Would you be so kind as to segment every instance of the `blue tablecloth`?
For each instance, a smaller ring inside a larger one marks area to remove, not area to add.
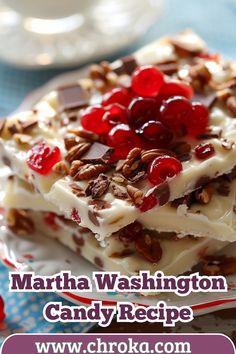
[[[163,34],[175,32],[185,28],[192,28],[200,34],[207,42],[213,51],[222,51],[226,57],[236,58],[236,0],[217,0],[213,1],[201,0],[166,0],[164,14],[142,39],[129,47],[127,51],[120,53],[116,53],[113,57],[105,58],[111,60],[117,57],[131,52],[145,43]],[[7,335],[12,332],[80,332],[90,326],[88,325],[73,324],[69,325],[51,324],[45,321],[42,316],[42,308],[47,301],[58,300],[57,295],[39,294],[12,294],[8,293],[8,277],[7,270],[0,266],[0,292],[5,297],[7,316],[5,326],[2,330],[2,335]],[[31,70],[20,70],[9,66],[5,64],[0,64],[0,116],[4,116],[16,108],[28,92],[41,85],[49,79],[63,71],[64,70],[43,70],[39,71]]]

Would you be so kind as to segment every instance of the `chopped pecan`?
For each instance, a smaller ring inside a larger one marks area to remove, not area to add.
[[[126,188],[122,186],[118,185],[115,183],[111,183],[111,190],[114,196],[120,199],[126,199],[128,198],[128,194]]]
[[[97,211],[98,211],[106,209],[111,208],[111,203],[105,200],[94,199],[89,201],[89,205],[92,205],[94,210]]]
[[[205,65],[204,63],[201,63],[191,67],[190,70],[191,83],[195,90],[198,91],[202,91],[202,90],[207,83],[211,80],[211,74],[208,69]]]
[[[10,209],[7,216],[7,225],[10,230],[18,235],[28,235],[34,232],[35,228],[33,220],[29,217],[28,213],[24,210],[14,209]]]
[[[91,195],[93,199],[96,199],[102,197],[107,191],[109,187],[111,179],[107,176],[105,174],[101,173],[95,180],[90,181],[85,191],[87,197]]]
[[[226,105],[229,110],[234,117],[236,117],[236,97],[234,96],[232,96],[228,98],[226,102]]]
[[[146,175],[146,172],[145,171],[141,171],[137,173],[134,176],[130,177],[129,176],[128,182],[132,184],[136,183],[144,179],[145,179]]]
[[[69,169],[67,164],[63,161],[60,161],[54,165],[52,169],[53,171],[54,172],[60,175],[65,176],[69,174]]]
[[[141,161],[146,164],[146,163],[150,163],[152,161],[157,157],[163,155],[163,152],[159,149],[150,149],[152,150],[142,151],[141,156]]]
[[[89,180],[96,177],[101,173],[106,172],[110,167],[109,165],[97,164],[94,165],[90,164],[86,164],[80,168],[77,174],[73,176],[74,180]]]
[[[69,129],[68,132],[69,133],[76,135],[76,136],[81,138],[92,142],[93,141],[95,141],[99,140],[99,136],[91,132],[83,130],[84,129],[78,128],[80,129]]]
[[[26,121],[22,122],[22,121],[20,122],[22,130],[23,133],[27,133],[38,125],[38,119],[37,117],[33,117],[31,118]]]
[[[97,64],[93,64],[92,66],[91,64],[89,71],[89,75],[92,80],[105,80],[106,76],[105,77],[106,73],[107,72],[105,72],[103,67],[102,66]]]
[[[143,198],[143,192],[137,188],[134,187],[130,185],[127,185],[127,191],[129,195],[135,206],[140,206],[142,204]]]
[[[7,124],[7,128],[10,134],[13,135],[17,133],[22,133],[22,128],[19,122],[20,121],[18,121],[11,123]]]
[[[141,149],[139,148],[133,148],[129,153],[121,168],[122,172],[123,175],[127,178],[131,177],[131,176],[135,175],[136,171],[137,173],[141,167],[141,158],[140,160],[141,153]]]
[[[132,255],[133,253],[134,255],[134,251],[130,249],[125,249],[119,252],[114,252],[108,256],[111,258],[121,258],[119,259],[125,258]]]
[[[71,163],[75,160],[77,160],[91,147],[91,143],[80,143],[80,144],[73,146],[68,152],[65,158],[69,163]]]
[[[230,275],[236,273],[236,258],[234,257],[223,255],[214,255],[212,256],[208,256],[204,258],[201,273],[206,275],[213,276],[224,275],[222,276]]]
[[[30,146],[30,141],[32,140],[31,136],[26,134],[21,134],[17,133],[13,135],[13,137],[16,143],[20,146],[24,148],[29,148]]]
[[[195,197],[197,201],[201,204],[207,204],[211,201],[214,191],[214,189],[212,185],[208,185],[200,189],[195,192]]]
[[[142,233],[139,237],[135,239],[135,245],[137,252],[150,262],[155,263],[159,262],[162,256],[162,249],[159,241],[157,237],[151,236],[147,233]]]
[[[74,177],[82,167],[83,165],[84,167],[84,163],[83,162],[79,160],[76,160],[72,162],[69,172],[69,175],[72,177]]]
[[[112,175],[112,180],[116,183],[123,185],[127,185],[128,181],[123,175],[116,173],[114,173],[113,177]]]
[[[71,190],[72,188],[72,193],[78,197],[84,197],[85,195],[85,191],[76,183],[74,182],[70,184]]]
[[[66,137],[65,135],[64,142],[66,150],[69,150],[76,145],[78,145],[81,141],[81,139],[77,136],[71,135],[67,135]]]

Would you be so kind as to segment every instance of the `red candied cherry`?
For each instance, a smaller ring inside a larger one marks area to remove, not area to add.
[[[53,212],[49,212],[44,215],[44,221],[52,230],[57,231],[61,228],[60,227],[57,222],[57,214],[56,214]]]
[[[145,65],[137,68],[133,73],[131,83],[132,89],[135,93],[136,94],[143,97],[153,97],[157,96],[164,82],[164,78],[163,74],[159,69],[154,66],[150,65]]]
[[[194,93],[192,88],[189,84],[176,80],[174,81],[170,81],[165,83],[162,87],[159,94],[165,99],[169,98],[173,96],[182,96],[188,99],[191,99]]]
[[[160,108],[160,121],[168,128],[172,130],[177,133],[181,132],[186,126],[187,122],[191,115],[192,109],[192,107],[190,101],[183,97],[179,96],[175,96],[171,98],[170,98],[163,102],[163,103]]]
[[[135,133],[128,125],[124,124],[119,124],[112,128],[108,135],[107,134],[107,139],[106,141],[108,145],[115,148],[115,151],[112,157],[113,161],[115,159],[122,159],[126,158],[128,153],[133,147],[137,147],[141,145],[141,143],[140,139]]]
[[[143,229],[142,224],[137,221],[136,221],[132,223],[120,230],[119,237],[120,240],[125,243],[133,242],[136,238],[142,235],[143,231]]]
[[[153,160],[149,166],[148,171],[148,178],[151,183],[155,185],[158,185],[166,181],[167,178],[173,177],[179,174],[182,170],[182,165],[180,161],[173,157],[167,155],[163,155],[158,157]]]
[[[5,317],[4,306],[4,302],[2,297],[0,295],[0,323],[4,321]]]
[[[51,147],[45,144],[45,142],[39,142],[38,144],[34,145],[30,151],[28,152],[28,156],[26,162],[29,167],[29,168],[42,175],[46,175],[50,173],[52,171],[52,167],[58,162],[61,160],[61,153],[59,148],[57,147]]]
[[[188,122],[187,125],[188,134],[195,137],[205,132],[208,125],[209,119],[209,115],[208,110],[205,106],[198,102],[193,102],[192,104],[192,108],[191,117]]]
[[[142,203],[139,207],[139,209],[141,212],[145,212],[149,210],[154,208],[158,203],[158,201],[156,197],[152,192],[151,194],[148,194],[150,195],[144,197]]]
[[[106,107],[106,113],[104,116],[104,121],[108,122],[111,126],[121,123],[128,123],[128,109],[123,106],[117,103],[115,103]]]
[[[71,219],[79,225],[80,225],[81,221],[81,219],[79,215],[78,210],[75,208],[74,207],[71,211]]]
[[[164,127],[162,123],[157,121],[149,121],[142,126],[138,132],[147,140],[155,142],[156,146],[159,147],[163,147],[165,146],[172,141],[173,137],[173,133],[168,129]]]
[[[94,105],[96,106],[91,106],[84,110],[84,111],[80,119],[81,124],[84,129],[92,132],[99,135],[102,134],[102,135],[108,133],[111,127],[110,126],[107,121],[103,120],[106,113],[106,109],[100,105]]]
[[[137,97],[132,100],[128,108],[129,110],[129,124],[135,127],[139,127],[150,120],[155,120],[159,113],[159,107],[157,102],[156,99],[152,98],[147,98]]]
[[[103,97],[102,104],[104,106],[108,106],[114,103],[117,103],[125,107],[129,107],[128,106],[131,101],[133,96],[131,94],[127,89],[123,88],[114,88],[106,93]]]
[[[204,160],[209,158],[214,155],[215,151],[214,146],[212,144],[208,143],[206,144],[201,144],[196,146],[194,150],[195,157],[200,160]]]

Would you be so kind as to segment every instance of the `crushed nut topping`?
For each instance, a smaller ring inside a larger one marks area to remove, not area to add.
[[[195,197],[198,203],[199,202],[201,204],[207,204],[211,201],[214,191],[214,189],[210,184],[200,189],[195,192]]]
[[[67,164],[63,161],[60,161],[54,165],[52,169],[53,171],[54,172],[60,175],[65,176],[69,174],[69,168]]]
[[[72,188],[72,193],[78,197],[84,197],[86,195],[84,190],[75,182],[74,182],[70,184],[71,190]]]
[[[34,223],[33,221],[25,210],[14,209],[10,209],[7,215],[7,225],[9,229],[13,232],[18,235],[29,235],[33,233],[35,229]]]
[[[139,189],[134,187],[130,185],[127,185],[127,191],[131,199],[135,206],[140,206],[142,204],[144,193],[140,190]]]
[[[234,257],[223,255],[214,255],[212,256],[208,256],[204,258],[202,267],[201,272],[201,273],[206,275],[213,276],[224,275],[222,276],[230,275],[236,273],[236,258]]]
[[[81,158],[83,154],[84,154],[90,149],[91,145],[90,143],[81,143],[79,144],[74,146],[70,148],[70,149],[67,154],[65,159],[70,163],[71,163],[75,160],[77,160]]]
[[[84,164],[79,170],[73,177],[73,178],[75,181],[82,180],[89,180],[93,178],[98,177],[99,174],[107,171],[111,168],[110,167],[109,165],[95,164],[96,165],[88,164]]]
[[[105,174],[101,173],[96,179],[89,182],[87,187],[85,191],[86,195],[86,196],[90,196],[94,199],[97,199],[103,196],[107,191],[109,187],[111,181],[110,177],[106,176]]]
[[[147,260],[152,263],[158,263],[162,257],[162,249],[159,241],[157,237],[152,236],[147,233],[142,233],[137,239],[136,237],[135,243],[136,251],[141,255]]]

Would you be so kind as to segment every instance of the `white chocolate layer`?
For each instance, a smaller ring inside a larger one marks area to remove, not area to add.
[[[92,263],[107,271],[120,271],[121,273],[129,275],[137,273],[141,270],[149,270],[152,274],[161,269],[165,274],[178,275],[191,270],[192,267],[198,263],[203,256],[217,252],[224,247],[228,243],[204,238],[194,239],[187,237],[178,240],[174,240],[161,238],[159,240],[162,251],[162,256],[159,262],[155,263],[150,262],[136,252],[134,243],[132,242],[125,246],[116,234],[111,236],[106,247],[101,247],[91,232],[82,230],[74,222],[65,223],[59,219],[54,219],[59,228],[55,230],[55,222],[51,228],[45,221],[45,213],[35,212],[31,211],[29,214],[33,220],[37,229],[46,235],[57,239],[61,243],[68,247],[73,251],[76,252]],[[130,250],[130,254],[126,253]]]
[[[230,183],[230,192],[228,196],[222,196],[216,193],[212,197],[211,201],[207,205],[195,204],[188,208],[185,204],[180,205],[177,209],[168,204],[160,208],[155,208],[146,213],[140,214],[137,219],[146,229],[162,232],[174,232],[181,235],[191,235],[210,238],[230,242],[236,241],[236,233],[235,229],[236,219],[236,215],[234,211],[236,192],[236,179]],[[61,214],[60,210],[56,208],[53,204],[44,199],[40,194],[33,191],[27,183],[14,177],[8,181],[3,202],[6,208],[11,208],[28,209],[36,211],[46,211]]]

